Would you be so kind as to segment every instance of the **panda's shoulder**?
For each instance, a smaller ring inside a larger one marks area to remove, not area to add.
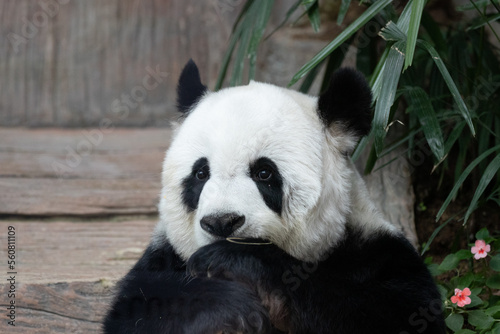
[[[409,242],[403,234],[399,231],[381,228],[374,230],[369,234],[357,227],[352,227],[347,225],[345,236],[341,242],[344,243],[344,247],[348,245],[357,248],[361,251],[367,250],[381,252],[391,252],[398,250],[403,251],[403,253],[416,254],[416,250]]]
[[[399,232],[391,230],[380,230],[367,236],[362,230],[348,227],[344,237],[329,253],[329,261],[336,263],[337,266],[342,266],[349,270],[345,272],[358,272],[361,267],[368,276],[382,275],[385,277],[397,277],[412,276],[421,274],[427,277],[428,273],[427,269],[420,256],[408,240]]]
[[[132,272],[152,272],[175,271],[185,271],[185,263],[177,253],[172,245],[168,241],[166,237],[162,236],[163,237],[155,237],[146,249],[141,257],[132,269]]]

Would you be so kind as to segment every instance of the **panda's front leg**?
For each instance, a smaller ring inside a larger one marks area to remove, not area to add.
[[[203,247],[193,254],[187,263],[187,269],[189,274],[194,277],[203,277],[228,280],[242,283],[253,289],[259,296],[269,311],[271,321],[276,329],[285,332],[289,331],[290,313],[287,308],[289,295],[283,282],[283,274],[298,261],[276,246],[264,240],[256,239],[246,239],[228,238]]]
[[[152,244],[132,269],[119,283],[115,298],[103,324],[103,333],[108,334],[140,333],[171,334],[233,334],[276,333],[270,324],[268,310],[263,306],[259,297],[254,290],[238,282],[231,282],[203,277],[194,278],[187,275],[184,263],[167,242]]]

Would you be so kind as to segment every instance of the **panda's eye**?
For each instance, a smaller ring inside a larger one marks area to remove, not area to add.
[[[256,178],[261,181],[267,181],[271,178],[273,174],[271,169],[267,167],[266,167],[259,170],[256,175]]]
[[[198,180],[204,180],[208,178],[210,174],[209,171],[209,167],[206,165],[196,171],[195,175]]]

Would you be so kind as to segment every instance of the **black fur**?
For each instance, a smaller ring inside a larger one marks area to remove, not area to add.
[[[283,184],[282,178],[276,165],[273,161],[265,157],[261,157],[250,166],[250,175],[256,184],[259,191],[268,207],[279,215],[281,215],[282,210],[283,194],[282,188]],[[264,168],[270,170],[272,173],[271,177],[267,180],[260,180],[256,174]]]
[[[372,96],[371,90],[363,75],[355,70],[347,68],[343,68],[335,72],[332,77],[329,86],[326,91],[320,95],[318,103],[318,108],[320,116],[327,127],[333,122],[339,122],[344,124],[359,137],[369,134],[372,116],[371,111]]]
[[[427,269],[417,253],[404,237],[381,233],[366,241],[361,238],[358,232],[350,230],[340,244],[330,251],[328,256],[319,263],[307,263],[296,260],[273,245],[251,245],[231,243],[223,241],[202,248],[192,256],[188,263],[188,271],[194,276],[245,282],[250,286],[256,286],[267,294],[279,294],[287,312],[288,331],[292,333],[381,334],[442,334],[446,332],[441,312],[441,298]]]
[[[142,258],[121,283],[121,287],[113,308],[107,316],[104,328],[105,333],[200,333],[208,334],[223,331],[227,333],[284,333],[389,334],[445,334],[445,328],[441,313],[441,299],[428,270],[410,244],[403,237],[382,233],[364,241],[357,232],[350,230],[342,241],[320,263],[307,263],[296,260],[277,247],[258,240],[220,241],[201,248],[188,260],[187,269],[166,240],[155,247],[150,246]],[[269,319],[280,328],[270,327]]]
[[[176,254],[171,246],[165,240],[156,247],[151,245],[136,265],[119,284],[120,289],[116,297],[112,308],[107,315],[103,327],[104,333],[137,334],[218,334],[222,331],[229,333],[240,331],[244,333],[274,333],[271,328],[268,313],[253,290],[239,283],[220,280],[212,280],[205,278],[191,278],[186,273],[185,265]]]
[[[189,60],[182,71],[179,80],[177,88],[177,107],[180,112],[186,115],[191,109],[200,99],[207,91],[207,87],[201,83],[199,71],[197,66],[193,60]]]
[[[183,188],[182,197],[184,205],[188,208],[189,211],[193,211],[197,208],[200,196],[202,191],[205,184],[208,180],[210,176],[210,171],[207,158],[204,157],[199,159],[193,164],[192,171],[182,182]],[[208,175],[206,179],[201,180],[197,178],[197,173],[201,170],[205,171]]]

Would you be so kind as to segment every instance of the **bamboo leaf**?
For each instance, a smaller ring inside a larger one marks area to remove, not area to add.
[[[251,29],[243,28],[234,60],[233,70],[229,84],[231,86],[241,85],[243,78],[243,71],[246,58],[246,54],[249,43],[251,36]]]
[[[245,13],[238,22],[238,26],[235,30],[233,36],[236,36],[238,43],[236,54],[233,60],[233,70],[229,84],[233,86],[241,84],[243,80],[243,73],[246,60],[249,59],[249,70],[248,75],[249,79],[253,78],[255,73],[257,49],[270,16],[271,10],[275,0],[252,0],[250,5],[244,7]],[[234,51],[236,40],[230,51],[229,58]],[[222,71],[225,75],[227,71],[227,67]],[[218,80],[217,87],[223,82]]]
[[[249,60],[249,80],[254,79],[255,75],[256,62],[257,54],[257,50],[260,42],[262,38],[267,24],[269,20],[274,3],[274,0],[263,0],[258,7],[256,5],[255,14],[255,21],[250,41],[248,46],[247,53]]]
[[[405,143],[409,141],[410,138],[414,136],[421,131],[421,128],[415,127],[414,127],[400,138],[398,139],[394,142],[385,147],[383,152],[382,152],[380,157],[382,157],[392,152],[399,147]],[[410,151],[410,149],[408,148],[404,148],[404,152],[401,153],[403,154]]]
[[[439,26],[433,18],[427,12],[423,12],[421,22],[423,26],[427,32],[429,37],[439,51],[446,50],[447,45]]]
[[[348,48],[354,40],[354,37],[352,37],[345,42],[344,42],[342,46],[331,53],[328,59],[321,84],[320,88],[320,92],[325,91],[328,87],[330,83],[332,75],[336,69],[340,67],[344,59],[346,54],[343,50]]]
[[[450,151],[456,141],[462,133],[463,129],[465,126],[465,122],[463,121],[460,123],[455,125],[455,126],[452,131],[449,135],[444,145],[444,154],[447,155]]]
[[[232,33],[234,34],[235,31],[238,26],[240,26],[240,23],[247,13],[249,9],[253,4],[255,0],[247,0],[247,1],[239,14],[234,24],[233,25]]]
[[[406,34],[399,28],[397,24],[391,21],[389,21],[386,25],[386,26],[382,28],[379,34],[379,35],[387,41],[401,41],[406,42],[407,38]]]
[[[387,57],[388,57],[390,51],[390,47],[386,47],[386,48],[382,54],[378,63],[370,79],[370,86],[372,87],[373,99],[374,101],[377,100],[380,93],[382,82],[382,75],[381,75],[384,71],[385,66]]]
[[[300,92],[304,93],[308,93],[318,74],[319,70],[324,62],[321,62],[307,74],[302,83],[299,89]]]
[[[454,183],[458,182],[460,178],[460,176],[463,172],[465,167],[467,155],[467,151],[468,145],[470,141],[470,138],[464,134],[458,138],[458,143],[457,147],[458,153],[456,159],[455,157],[454,179]],[[453,200],[456,199],[454,195]]]
[[[285,15],[285,17],[280,24],[278,24],[276,28],[269,33],[264,39],[265,40],[266,40],[270,37],[278,30],[284,26],[288,21],[293,13],[299,8],[303,0],[297,0],[289,9]]]
[[[448,102],[445,97],[448,95],[446,91],[447,87],[436,65],[431,63],[431,67],[429,79],[429,87],[428,89],[429,95],[433,97],[433,105],[436,110],[440,110],[445,109],[445,110],[449,107]]]
[[[490,129],[492,124],[494,124],[494,120],[495,114],[490,112],[488,112],[483,116],[483,120],[478,120],[477,124],[482,128],[478,133],[477,140],[477,152],[483,152],[488,149],[491,145],[490,146],[491,138],[491,134],[495,135]],[[486,167],[487,161],[482,161],[479,166],[479,170],[484,171]]]
[[[379,58],[374,56],[374,52],[379,49],[380,41],[379,36],[375,36],[372,34],[367,34],[363,36],[363,43],[357,45],[357,54],[355,58],[356,61],[355,68],[362,73],[365,77],[369,77],[373,74],[378,62]]]
[[[412,11],[412,4],[413,0],[410,0],[405,7],[399,17],[397,21],[398,28],[406,35],[407,35],[410,23]],[[423,1],[421,0],[416,0],[419,1]]]
[[[430,236],[428,240],[425,244],[425,246],[421,252],[421,256],[423,256],[427,251],[435,238],[442,229],[449,223],[456,218],[459,214],[463,212],[462,210],[461,212],[457,213],[451,217],[435,229],[431,236]]]
[[[316,33],[319,32],[320,26],[320,19],[319,2],[316,0],[317,1],[310,2],[306,4],[305,5],[307,10],[307,14],[312,27]]]
[[[435,49],[427,42],[422,40],[418,40],[417,43],[427,50],[431,56],[437,66],[455,101],[463,118],[465,119],[468,125],[473,136],[475,136],[475,130],[472,122],[471,115],[460,94],[456,85],[439,55]]]
[[[333,51],[343,43],[377,14],[384,8],[392,2],[392,0],[378,0],[373,4],[341,33],[331,42],[318,53],[295,74],[288,85],[290,87],[309,72],[313,68]]]
[[[478,157],[469,164],[469,165],[463,172],[455,183],[453,188],[440,209],[436,217],[436,221],[439,220],[451,201],[455,196],[461,186],[472,170],[484,159],[489,155],[494,152],[500,150],[500,144],[484,152]]]
[[[391,108],[394,102],[401,72],[404,62],[405,55],[402,50],[405,50],[405,43],[401,41],[395,43],[390,49],[382,75],[382,84],[380,89],[380,93],[376,102],[375,108],[374,119],[372,124],[375,143],[375,149],[378,155],[382,152],[384,139],[386,135],[388,122]]]
[[[478,22],[468,27],[466,31],[474,30],[482,27],[488,24],[493,21],[496,21],[500,19],[500,13],[495,14],[486,16],[480,18]]]
[[[215,91],[219,90],[222,86],[224,80],[226,76],[230,61],[236,45],[241,35],[242,29],[241,25],[236,28],[236,29],[233,33],[228,47],[225,54],[223,58],[221,67],[215,86]]]
[[[422,15],[425,2],[424,0],[413,0],[411,6],[412,7],[411,12],[409,26],[407,36],[406,55],[404,69],[405,71],[412,64],[416,43]],[[410,6],[409,2],[406,6]]]
[[[476,8],[484,8],[486,7],[491,3],[493,2],[497,4],[500,2],[497,0],[483,0],[473,1],[474,0],[470,1],[475,3],[470,3],[459,6],[456,7],[456,10],[459,11],[476,10]]]
[[[378,158],[377,155],[374,145],[372,145],[370,149],[369,155],[367,159],[363,173],[366,175],[371,173],[376,163]]]
[[[356,162],[359,158],[361,154],[370,141],[371,140],[371,136],[369,134],[368,136],[364,136],[359,142],[357,146],[351,156],[352,161]]]
[[[475,209],[478,201],[481,196],[492,179],[500,168],[500,154],[498,154],[490,163],[484,171],[482,176],[476,189],[475,193],[464,218],[464,224],[466,223],[471,214]]]
[[[437,160],[439,163],[445,156],[443,135],[433,107],[429,97],[423,89],[419,87],[408,87],[406,90],[409,101],[409,104],[412,111],[416,112],[418,118],[428,144]]]
[[[337,18],[337,25],[341,25],[350,6],[351,2],[351,0],[342,0],[341,4]]]
[[[237,44],[241,37],[242,33],[244,29],[244,25],[240,24],[243,19],[247,15],[255,0],[248,0],[239,14],[234,24],[230,41],[227,49],[225,53],[223,58],[221,67],[215,86],[214,90],[216,91],[220,89],[227,74],[227,70],[229,66],[232,55]]]

